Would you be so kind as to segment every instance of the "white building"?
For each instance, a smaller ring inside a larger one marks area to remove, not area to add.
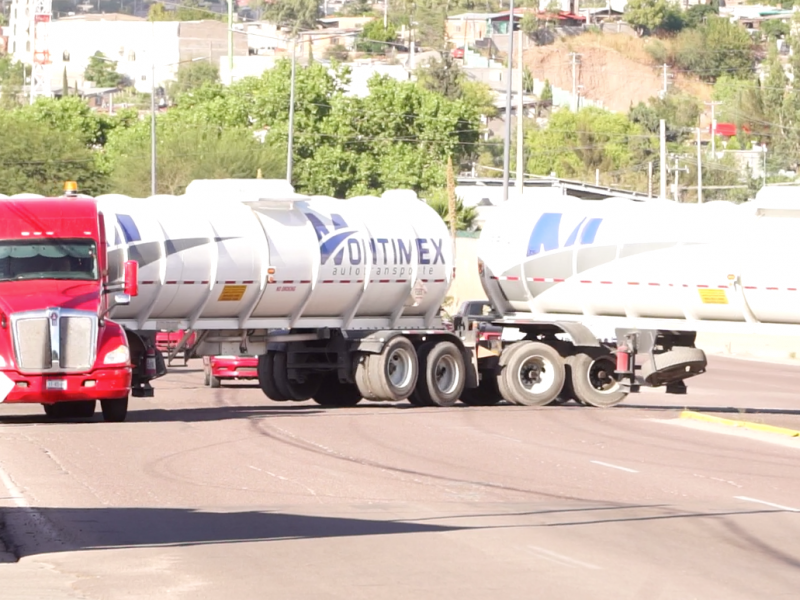
[[[175,79],[179,65],[203,57],[218,66],[222,57],[227,57],[228,39],[227,23],[219,21],[201,21],[185,22],[169,21],[153,22],[126,15],[106,14],[90,14],[63,18],[51,22],[47,27],[47,40],[51,61],[49,72],[52,88],[61,88],[65,67],[69,84],[92,87],[84,82],[84,73],[91,57],[98,51],[115,63],[117,72],[127,77],[139,92],[150,92],[153,82],[158,86]],[[30,65],[33,59],[29,36],[31,3],[27,0],[14,0],[12,5],[9,41],[9,51],[15,59]],[[234,56],[246,56],[248,52],[246,38],[234,35]]]

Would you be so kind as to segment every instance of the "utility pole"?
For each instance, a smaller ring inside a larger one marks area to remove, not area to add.
[[[577,95],[577,59],[580,55],[574,52],[570,54],[571,58],[572,72],[572,94],[571,103],[573,112],[577,112],[578,108]]]
[[[227,0],[228,8],[228,47],[227,51],[228,55],[228,85],[233,84],[233,0]],[[209,60],[213,60],[211,56]]]
[[[296,60],[296,48],[297,38],[296,34],[292,41],[292,56],[291,69],[290,92],[289,121],[288,126],[287,163],[286,179],[291,184],[292,180],[293,164],[293,148],[294,126],[295,92]]]
[[[679,159],[676,155],[675,159],[675,163],[673,171],[675,176],[674,183],[673,198],[676,203],[680,202],[679,189],[679,172],[688,172],[688,167],[679,167]]]
[[[518,193],[522,197],[524,185],[524,133],[523,129],[524,111],[524,85],[523,62],[523,32],[521,30],[519,36],[520,38],[518,46],[518,84],[517,123],[517,136],[516,185]]]
[[[668,66],[666,63],[662,65],[663,73],[663,83],[662,96],[665,97],[667,93],[668,87]]]
[[[716,129],[715,106],[722,103],[718,101],[710,101],[703,104],[710,105],[711,109],[711,152],[713,157],[716,158],[716,148],[715,143]]]
[[[389,0],[384,0],[384,6],[383,21],[384,29],[388,29],[388,12]],[[325,15],[327,18],[327,11]]]
[[[666,179],[667,175],[666,154],[666,133],[665,120],[661,118],[660,123],[660,199],[666,199]]]
[[[648,161],[648,198],[652,198],[653,192],[653,161]]]
[[[503,180],[503,201],[508,201],[508,193],[510,173],[510,147],[511,125],[511,103],[513,68],[513,40],[514,18],[514,0],[509,0],[509,20],[508,43],[507,61],[508,61],[506,88],[505,119],[504,157]]]
[[[698,127],[696,132],[697,148],[697,200],[698,204],[703,203],[702,186],[702,172],[701,149],[700,131],[700,127]]]

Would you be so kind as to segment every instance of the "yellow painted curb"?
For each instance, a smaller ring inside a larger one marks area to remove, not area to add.
[[[774,433],[791,437],[800,437],[800,431],[785,428],[750,422],[727,419],[704,414],[688,410],[681,412],[680,419],[689,419],[730,426],[771,433]]]

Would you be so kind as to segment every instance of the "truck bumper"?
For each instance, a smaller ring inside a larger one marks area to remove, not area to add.
[[[131,387],[131,367],[118,367],[99,369],[81,374],[24,375],[15,371],[2,371],[6,376],[14,382],[14,387],[2,402],[9,403],[39,403],[46,404],[64,401],[96,400],[121,398],[129,395]]]
[[[258,379],[257,369],[257,358],[245,358],[219,359],[215,357],[210,359],[210,371],[213,376],[219,379]]]

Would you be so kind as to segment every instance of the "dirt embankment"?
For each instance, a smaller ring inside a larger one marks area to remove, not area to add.
[[[572,52],[579,54],[576,58],[577,83],[581,96],[600,103],[607,109],[618,112],[626,112],[641,101],[645,102],[652,97],[657,97],[663,88],[663,69],[651,64],[640,39],[629,38],[612,42],[622,46],[622,51],[598,44],[594,36],[582,36],[565,42],[558,42],[552,45],[535,47],[525,50],[523,60],[535,79],[548,79],[552,85],[566,91],[572,91]],[[710,98],[710,86],[681,76],[675,77],[670,76],[667,83],[697,97],[702,101]]]

